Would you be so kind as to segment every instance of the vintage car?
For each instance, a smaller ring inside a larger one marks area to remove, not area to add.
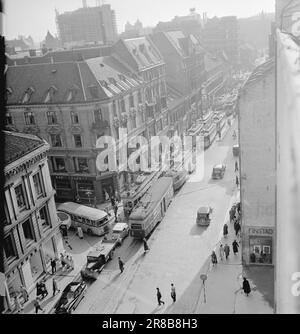
[[[67,285],[63,291],[61,296],[57,303],[55,304],[54,308],[54,312],[57,314],[71,314],[72,311],[75,310],[80,302],[84,297],[87,286],[86,285],[83,281],[79,281],[75,282],[72,282]]]
[[[197,216],[196,221],[197,225],[202,226],[207,226],[210,224],[211,220],[211,215],[213,210],[211,207],[207,206],[203,207],[200,207],[197,212]]]
[[[128,224],[124,223],[117,223],[113,228],[111,238],[112,240],[116,240],[119,246],[120,245],[121,245],[123,241],[129,234],[129,228]]]
[[[233,156],[238,157],[239,155],[239,145],[235,144],[237,145],[233,145],[233,149],[232,147],[233,152]]]
[[[222,179],[224,176],[226,168],[226,165],[224,164],[218,164],[213,167],[212,178],[213,179]]]
[[[82,279],[87,280],[96,280],[99,274],[102,270],[108,261],[112,259],[114,250],[117,245],[117,240],[111,240],[113,239],[108,240],[103,239],[103,241],[93,250],[88,253],[87,258],[87,262],[83,269],[80,272]]]

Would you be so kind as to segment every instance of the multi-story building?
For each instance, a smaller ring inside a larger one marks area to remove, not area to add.
[[[4,197],[4,206],[5,216],[2,221],[4,232],[3,246],[4,250],[5,296],[5,308],[13,309],[13,297],[20,289],[21,284],[29,290],[33,289],[36,281],[44,272],[49,271],[51,258],[58,258],[59,253],[63,251],[63,246],[54,199],[55,192],[52,187],[47,160],[47,152],[51,146],[43,140],[33,135],[5,131],[5,163],[4,174],[5,178]]]
[[[114,10],[112,10],[110,4],[103,4],[105,5],[94,7],[88,7],[80,8],[74,11],[61,14],[56,13],[56,20],[59,37],[62,42],[65,46],[69,46],[82,45],[90,43],[107,44],[111,44],[117,40],[117,30],[115,14]]]
[[[215,17],[207,21],[201,33],[201,40],[205,49],[214,54],[219,54],[225,52],[228,59],[233,66],[236,66],[238,62],[238,22],[236,16],[227,16],[219,18]]]
[[[204,63],[204,51],[196,38],[192,35],[185,35],[180,31],[170,31],[166,32],[158,32],[152,35],[151,38],[164,58],[166,65],[166,80],[168,85],[171,89],[175,90],[185,97],[188,108],[185,113],[187,120],[186,128],[190,128],[192,121],[192,112],[194,121],[200,116],[201,110],[201,92],[202,86],[206,78]]]
[[[21,132],[37,134],[48,141],[52,145],[48,154],[53,185],[56,190],[56,201],[79,201],[93,204],[104,202],[106,194],[114,194],[122,188],[122,176],[120,186],[117,172],[100,172],[96,167],[96,160],[99,152],[96,148],[96,140],[103,135],[110,135],[118,140],[118,126],[127,128],[129,137],[147,132],[144,111],[143,85],[142,80],[115,57],[107,56],[78,61],[73,61],[27,65],[9,66],[7,73],[7,106],[6,125]]]
[[[169,123],[168,114],[166,80],[166,71],[164,59],[152,41],[147,37],[143,36],[138,38],[120,40],[113,46],[113,56],[122,62],[126,63],[138,77],[141,77],[144,83],[144,91],[146,111],[146,118],[147,138],[157,135],[162,135],[168,133],[168,125]]]
[[[274,58],[256,68],[246,82],[241,90],[239,104],[239,117],[240,173],[240,188],[242,232],[242,257],[244,265],[258,265],[265,266],[274,265],[275,261],[275,187],[276,180],[275,169],[275,100],[274,96],[275,88],[275,65]]]

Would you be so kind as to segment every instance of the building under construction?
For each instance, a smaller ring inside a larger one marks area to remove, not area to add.
[[[115,13],[109,4],[102,4],[101,6],[98,0],[95,7],[88,7],[85,0],[83,2],[83,7],[73,11],[60,14],[56,11],[56,21],[59,37],[64,46],[74,46],[90,44],[99,44],[108,45],[114,43],[117,38],[117,31]]]

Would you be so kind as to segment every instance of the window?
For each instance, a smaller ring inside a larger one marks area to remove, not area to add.
[[[101,109],[98,109],[94,110],[94,115],[95,121],[96,123],[100,121],[104,121],[103,120],[102,110]]]
[[[39,211],[41,225],[44,231],[50,228],[51,226],[51,225],[47,208],[47,207],[45,204]]]
[[[130,108],[131,106],[133,109],[134,105],[134,99],[133,95],[130,95],[129,100],[130,104]]]
[[[66,169],[65,162],[64,158],[56,157],[58,158],[52,157],[51,159],[53,167],[53,170],[56,172],[66,172]]]
[[[85,173],[89,173],[88,160],[87,158],[72,158],[74,159],[74,163],[76,172]]]
[[[61,136],[58,134],[52,134],[51,136],[50,134],[51,142],[52,146],[55,147],[62,147],[62,143]]]
[[[8,225],[11,224],[11,221],[9,212],[6,200],[4,200],[4,210],[5,214],[4,221],[4,225]]]
[[[32,223],[30,219],[27,219],[22,225],[25,239],[26,243],[26,246],[29,246],[33,242],[35,241],[33,229]]]
[[[41,177],[40,173],[35,173],[37,174],[33,175],[33,181],[36,194],[37,198],[39,198],[43,196],[43,190],[42,186]]]
[[[15,187],[15,195],[16,193],[17,204],[20,210],[24,210],[26,208],[26,204],[25,195],[24,189],[22,184],[19,184],[19,185]]]
[[[55,111],[49,111],[47,112],[48,124],[50,125],[59,123],[57,121],[57,116]]]
[[[12,260],[12,259],[17,257],[17,254],[14,242],[12,235],[9,235],[4,238],[4,249],[5,255],[7,259],[8,260]]]
[[[138,92],[138,103],[142,103],[142,95],[140,89]]]
[[[5,125],[12,125],[13,123],[13,119],[11,114],[10,113],[6,113],[5,120]]]
[[[72,124],[79,124],[79,117],[77,112],[73,111],[71,111],[71,120]]]
[[[80,135],[74,135],[74,139],[75,147],[78,148],[82,147],[82,140]]]
[[[25,112],[24,111],[25,123],[27,125],[35,125],[35,120],[33,112],[29,111]]]

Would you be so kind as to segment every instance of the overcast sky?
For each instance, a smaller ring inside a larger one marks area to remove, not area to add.
[[[142,22],[144,26],[154,26],[160,21],[168,21],[177,15],[179,16],[188,14],[190,8],[196,8],[196,12],[200,14],[207,11],[208,17],[217,16],[235,15],[239,17],[245,17],[254,15],[262,11],[269,12],[274,12],[274,0],[174,0],[100,0],[100,1],[111,5],[116,13],[118,32],[122,32],[127,21],[134,23],[137,18]],[[60,13],[65,11],[72,10],[82,7],[82,0],[3,0],[4,4],[5,18],[3,27],[6,38],[10,39],[15,38],[19,35],[32,36],[36,43],[45,37],[48,29],[52,34],[56,35],[55,14],[55,7]],[[95,6],[96,0],[87,0],[88,6]]]

